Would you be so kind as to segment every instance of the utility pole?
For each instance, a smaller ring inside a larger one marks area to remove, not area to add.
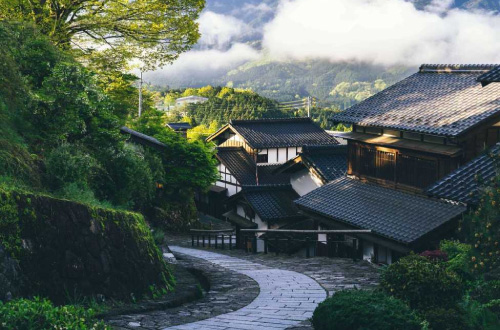
[[[307,115],[310,119],[310,115],[311,103],[312,103],[311,100],[311,96],[308,96],[307,99]]]
[[[141,69],[140,74],[140,78],[139,95],[139,109],[138,116],[140,117],[142,113],[142,89],[143,81],[142,77],[143,73]]]

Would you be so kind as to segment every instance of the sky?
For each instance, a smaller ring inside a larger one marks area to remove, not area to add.
[[[454,0],[434,0],[422,10],[418,10],[410,3],[403,0],[273,0],[232,0],[233,7],[221,0],[207,0],[208,5],[198,20],[202,37],[194,49],[184,54],[174,63],[162,69],[160,73],[168,75],[220,73],[247,62],[265,58],[277,61],[318,59],[334,62],[349,61],[370,63],[389,66],[396,65],[417,66],[423,63],[500,63],[500,40],[497,36],[500,29],[500,14],[483,11],[468,11],[452,8]]]

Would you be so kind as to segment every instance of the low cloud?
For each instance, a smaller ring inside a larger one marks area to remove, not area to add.
[[[237,43],[227,50],[209,49],[211,50],[195,50],[182,54],[173,64],[156,71],[155,75],[161,74],[168,78],[170,76],[204,76],[233,68],[245,62],[259,58],[260,54],[256,50],[249,46],[241,43]]]
[[[242,21],[232,16],[225,15],[208,11],[201,14],[198,20],[201,37],[198,42],[198,45],[205,47],[211,47],[221,49],[229,46],[232,41],[237,38],[241,38],[241,36],[252,32],[252,29]]]
[[[419,11],[410,3],[403,0],[283,0],[273,21],[265,26],[263,45],[275,59],[327,59],[331,61],[357,61],[387,65],[401,64],[416,65],[423,63],[500,63],[500,39],[497,34],[500,29],[500,16],[492,13],[476,11],[472,12],[456,9],[446,10],[453,4],[447,0],[435,0],[423,11]]]

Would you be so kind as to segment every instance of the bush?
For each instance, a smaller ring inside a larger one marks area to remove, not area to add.
[[[440,242],[440,250],[444,252],[448,255],[448,261],[445,266],[450,270],[455,272],[465,279],[472,279],[471,271],[471,246],[467,244],[458,241],[444,240]]]
[[[407,302],[413,308],[424,310],[434,307],[452,307],[462,298],[464,291],[464,286],[460,277],[454,272],[447,269],[445,263],[431,261],[424,257],[412,254],[401,259],[397,262],[390,265],[382,275],[381,287],[388,293]]]
[[[466,318],[464,311],[456,308],[435,308],[429,310],[424,313],[425,318],[429,324],[430,328],[434,330],[464,330],[471,329]]]
[[[318,306],[314,312],[312,320],[315,330],[337,330],[353,329],[388,330],[395,329],[416,330],[421,328],[420,322],[416,315],[412,312],[406,304],[399,300],[387,295],[382,292],[358,290],[339,291],[332,297],[327,299]]]
[[[60,329],[83,330],[98,330],[111,329],[101,321],[96,320],[94,311],[92,309],[86,310],[80,307],[70,305],[66,306],[56,307],[48,300],[36,298],[34,300],[20,299],[4,304],[0,301],[0,330],[16,330],[20,329],[27,330],[47,330]]]

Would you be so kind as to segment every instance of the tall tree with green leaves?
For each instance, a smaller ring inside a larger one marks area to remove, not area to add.
[[[142,61],[145,69],[149,69],[171,62],[177,58],[179,54],[189,49],[199,38],[198,26],[196,20],[205,4],[205,0],[136,0],[132,1],[124,0],[0,0],[0,18],[9,20],[26,21],[31,21],[59,47],[81,51],[80,55],[87,55],[104,49],[111,50],[111,56],[128,59],[136,58]]]

